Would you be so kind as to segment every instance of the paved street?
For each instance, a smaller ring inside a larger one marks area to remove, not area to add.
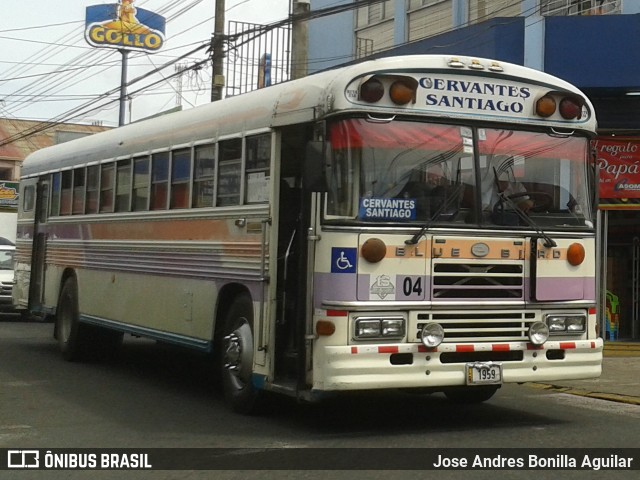
[[[426,396],[394,392],[371,395],[363,394],[317,406],[297,404],[286,398],[276,398],[263,416],[247,417],[231,414],[211,385],[210,366],[203,358],[138,339],[127,339],[119,357],[111,362],[100,364],[67,363],[61,359],[51,335],[52,324],[0,322],[0,448],[78,448],[235,447],[239,448],[328,447],[419,448],[546,447],[637,447],[640,443],[640,405],[565,394],[555,388],[510,385],[503,387],[493,399],[484,405],[463,407],[448,403],[440,395]],[[148,472],[83,472],[29,472],[28,478],[210,478],[203,471],[180,475],[176,472]],[[320,472],[306,472],[303,476],[281,471],[277,478],[323,478]],[[509,472],[509,478],[533,478],[534,471]],[[444,471],[437,478],[472,478],[465,471],[449,477]],[[389,472],[368,472],[367,478],[389,478]],[[632,478],[631,472],[606,472],[614,478]],[[3,472],[3,478],[27,478],[19,472]],[[216,472],[216,478],[240,478],[232,472]],[[494,472],[472,472],[475,478],[492,478]],[[585,473],[563,472],[565,478],[581,478]],[[265,472],[259,478],[276,478],[275,472]],[[241,478],[258,478],[258,472],[249,472]],[[364,478],[364,472],[352,472],[350,478]],[[629,372],[628,381],[633,384],[635,373]]]

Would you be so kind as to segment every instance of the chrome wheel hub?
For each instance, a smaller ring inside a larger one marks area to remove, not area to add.
[[[242,388],[250,382],[253,359],[253,339],[250,325],[244,320],[237,328],[228,335],[224,337],[224,368],[229,373],[237,388]]]

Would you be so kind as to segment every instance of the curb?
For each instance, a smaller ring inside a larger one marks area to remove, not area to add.
[[[628,342],[610,341],[606,341],[604,346],[603,353],[604,357],[636,357],[640,356],[640,342]]]
[[[534,388],[546,390],[551,390],[557,393],[562,393],[585,397],[598,399],[633,405],[640,405],[640,397],[611,393],[596,392],[558,385],[539,383],[532,383],[534,382],[526,384]]]

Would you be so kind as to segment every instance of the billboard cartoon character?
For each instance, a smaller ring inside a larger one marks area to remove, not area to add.
[[[150,29],[143,25],[142,25],[136,17],[136,13],[137,9],[133,6],[134,0],[122,0],[118,8],[117,20],[104,25],[106,28],[128,33],[134,33],[141,34],[150,33]]]

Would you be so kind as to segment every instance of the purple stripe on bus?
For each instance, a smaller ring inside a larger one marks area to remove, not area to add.
[[[322,302],[326,300],[337,301],[356,301],[356,274],[344,274],[316,273],[314,276],[314,308],[322,308]]]
[[[542,301],[569,300],[586,300],[595,301],[596,294],[595,291],[595,281],[594,277],[577,277],[572,278],[560,277],[542,277],[537,279],[536,284],[536,299]]]

